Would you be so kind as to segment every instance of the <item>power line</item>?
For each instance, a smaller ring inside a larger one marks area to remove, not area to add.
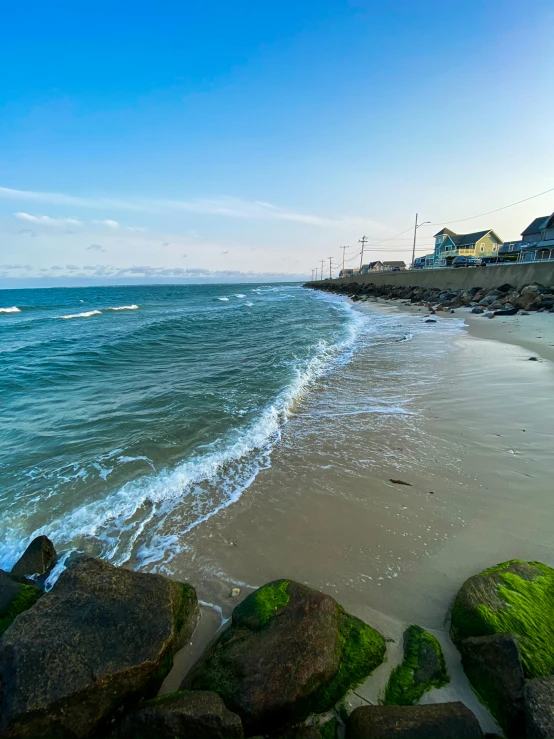
[[[545,191],[510,204],[487,212],[465,218],[460,219],[456,220],[445,220],[438,223],[432,223],[428,225],[435,226],[440,225],[445,222],[451,224],[457,223],[477,218],[501,211],[528,201],[550,192],[554,192],[554,187]]]

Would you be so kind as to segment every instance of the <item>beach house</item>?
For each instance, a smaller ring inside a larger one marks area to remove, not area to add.
[[[488,259],[497,257],[499,247],[503,243],[499,236],[491,229],[467,234],[457,234],[446,227],[434,235],[435,247],[434,256],[435,266],[448,266],[456,256],[468,256]]]
[[[384,271],[385,269],[384,264],[380,261],[374,261],[362,266],[361,270],[362,274],[366,274],[370,272],[379,271]]]
[[[521,261],[541,261],[554,259],[554,213],[549,216],[544,216],[536,218],[522,233],[523,245],[521,249]]]
[[[406,269],[406,265],[404,261],[385,261],[382,263],[385,271],[393,271],[404,270]]]

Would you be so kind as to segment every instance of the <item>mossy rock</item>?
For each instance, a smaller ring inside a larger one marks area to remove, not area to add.
[[[43,594],[43,591],[31,584],[27,584],[23,582],[19,582],[2,570],[0,570],[0,636],[5,632],[15,619],[19,615],[33,606]]]
[[[513,636],[518,644],[526,677],[533,678],[551,674],[554,669],[554,569],[539,562],[527,562],[519,560],[510,560],[486,570],[470,578],[465,582],[455,598],[451,618],[451,638],[459,645],[464,638],[506,633]]]
[[[192,587],[156,574],[140,573],[117,567],[92,557],[78,556],[71,561],[50,592],[45,594],[32,608],[19,615],[0,641],[0,684],[2,688],[2,705],[0,711],[0,736],[21,737],[80,737],[100,734],[111,719],[121,708],[142,698],[155,695],[172,664],[173,656],[190,638],[197,622],[199,611],[195,592]]]
[[[407,628],[404,634],[404,655],[403,662],[393,670],[386,688],[383,705],[414,705],[419,702],[424,693],[434,688],[440,688],[449,683],[449,679],[442,650],[439,643],[435,637],[417,625],[412,625]]]
[[[278,580],[266,585],[248,596],[234,611],[231,626],[216,641],[184,680],[181,689],[212,690],[222,697],[229,709],[241,716],[247,733],[273,731],[302,722],[311,713],[321,713],[330,709],[349,691],[365,679],[383,660],[385,653],[384,638],[371,627],[349,614],[330,596],[292,581]]]

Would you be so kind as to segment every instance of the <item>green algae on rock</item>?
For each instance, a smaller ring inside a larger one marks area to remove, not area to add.
[[[517,640],[526,676],[532,678],[549,675],[554,668],[554,569],[539,562],[527,562],[514,559],[492,567],[468,579],[457,594],[452,610],[451,623],[451,635],[454,642],[459,644],[463,638],[504,633],[510,634]]]
[[[412,625],[407,628],[404,634],[404,655],[403,662],[393,670],[386,688],[383,705],[414,705],[419,701],[424,693],[434,688],[440,688],[449,683],[449,678],[446,668],[444,657],[439,643],[435,637],[417,625]]]
[[[5,572],[0,569],[0,636],[5,632],[15,619],[19,615],[33,606],[43,594],[43,591],[31,584],[27,584],[17,581]]]
[[[271,731],[303,722],[310,713],[321,713],[331,708],[349,690],[361,682],[383,661],[386,643],[380,634],[358,619],[346,613],[331,596],[292,581],[279,580],[267,584],[247,597],[233,612],[232,625],[218,638],[185,679],[181,689],[213,690],[222,697],[229,709],[241,716],[247,733]]]

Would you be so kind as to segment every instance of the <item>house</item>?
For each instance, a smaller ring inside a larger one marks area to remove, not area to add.
[[[362,274],[366,274],[369,272],[378,271],[382,271],[385,269],[384,264],[380,261],[374,261],[366,265],[362,265],[361,272]]]
[[[343,269],[345,270],[341,270],[339,274],[339,278],[346,277],[350,277],[354,275],[354,270],[352,269]]]
[[[393,271],[404,270],[406,269],[406,265],[404,261],[383,261],[383,266],[386,271]]]
[[[506,242],[501,245],[498,250],[498,255],[499,261],[507,262],[519,260],[522,248],[524,242],[521,240],[515,240],[517,241]]]
[[[456,256],[469,256],[483,258],[497,258],[499,246],[503,243],[499,237],[492,229],[466,234],[456,234],[448,228],[444,228],[435,235],[435,250],[434,254],[435,266],[448,266]]]
[[[554,213],[549,216],[540,217],[536,219],[521,233],[523,242],[520,261],[538,261],[554,259]]]
[[[428,269],[434,267],[434,253],[428,254],[424,256],[418,257],[415,259],[413,264],[412,269]]]

